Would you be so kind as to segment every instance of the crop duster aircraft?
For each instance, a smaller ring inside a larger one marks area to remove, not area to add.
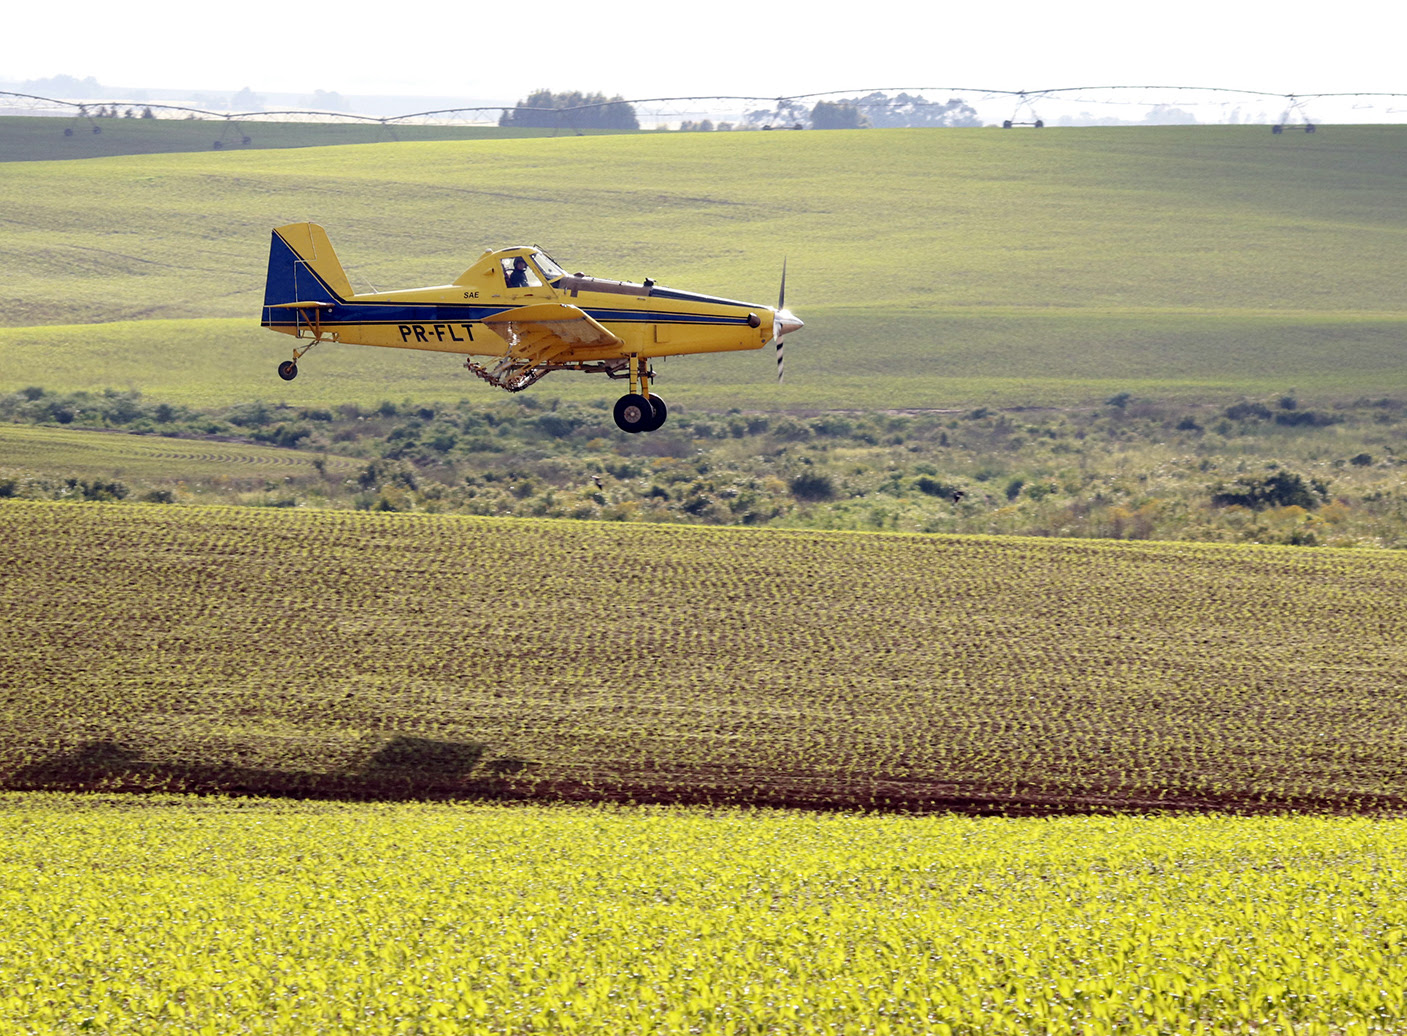
[[[758,349],[775,342],[779,381],[783,370],[783,338],[804,325],[785,306],[785,264],[776,308],[661,287],[648,279],[639,284],[568,273],[537,247],[513,247],[488,252],[450,284],[405,290],[354,292],[322,226],[298,222],[273,229],[261,326],[304,340],[277,369],[286,381],[298,376],[297,361],[316,344],[326,341],[464,354],[468,371],[509,392],[521,391],[553,371],[574,370],[629,381],[629,391],[616,402],[613,416],[626,432],[656,431],[668,415],[664,401],[652,391],[652,360],[667,356]]]

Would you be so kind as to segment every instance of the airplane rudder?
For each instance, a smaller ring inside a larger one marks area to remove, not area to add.
[[[298,239],[300,253],[330,291],[343,298],[351,297],[354,293],[339,260],[323,227],[318,224],[309,222],[298,225],[301,234],[306,234],[306,247],[302,247],[302,238]]]
[[[322,226],[312,223],[296,223],[273,228],[266,286],[265,306],[297,301],[335,301],[351,297],[354,292]]]

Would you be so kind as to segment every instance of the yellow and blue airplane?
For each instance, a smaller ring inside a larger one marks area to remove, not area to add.
[[[783,370],[783,338],[804,324],[785,307],[785,263],[778,305],[771,307],[666,288],[648,280],[639,284],[568,273],[537,247],[515,247],[489,251],[450,284],[413,289],[355,293],[321,225],[298,222],[273,229],[261,325],[304,341],[277,370],[286,381],[298,376],[297,362],[310,348],[324,341],[463,354],[469,371],[509,392],[521,391],[553,371],[572,370],[629,380],[629,391],[614,405],[615,422],[626,432],[656,431],[668,414],[664,401],[652,391],[652,360],[666,356],[757,349],[775,342],[779,381]]]

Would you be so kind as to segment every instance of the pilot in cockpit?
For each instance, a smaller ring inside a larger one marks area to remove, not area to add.
[[[519,256],[514,259],[511,272],[507,275],[506,284],[507,288],[525,288],[529,286],[528,273],[528,266],[525,258]]]

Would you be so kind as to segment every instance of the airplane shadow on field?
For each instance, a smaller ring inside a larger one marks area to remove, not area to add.
[[[16,767],[0,758],[0,791],[161,792],[358,801],[452,800],[598,802],[710,806],[783,807],[791,809],[885,811],[1003,816],[1167,812],[1278,813],[1283,811],[1402,815],[1407,804],[1400,796],[1385,794],[1290,796],[1272,800],[1263,795],[1232,791],[1211,797],[1196,788],[1154,798],[1094,789],[1071,793],[1001,783],[999,787],[969,786],[908,777],[820,780],[779,775],[720,780],[717,773],[670,771],[661,775],[554,775],[542,764],[507,756],[491,757],[488,744],[471,741],[440,741],[403,734],[369,738],[344,757],[342,767],[314,750],[307,755],[329,763],[329,769],[253,767],[233,762],[198,763],[145,757],[143,751],[110,737],[90,739]]]
[[[477,742],[440,741],[396,734],[381,742],[360,763],[341,772],[262,768],[222,762],[205,764],[144,758],[143,752],[110,739],[95,739],[22,766],[0,784],[16,790],[105,791],[155,791],[355,799],[410,799],[494,796],[507,790],[504,782],[533,768],[531,761],[510,757],[487,758],[490,746]]]

